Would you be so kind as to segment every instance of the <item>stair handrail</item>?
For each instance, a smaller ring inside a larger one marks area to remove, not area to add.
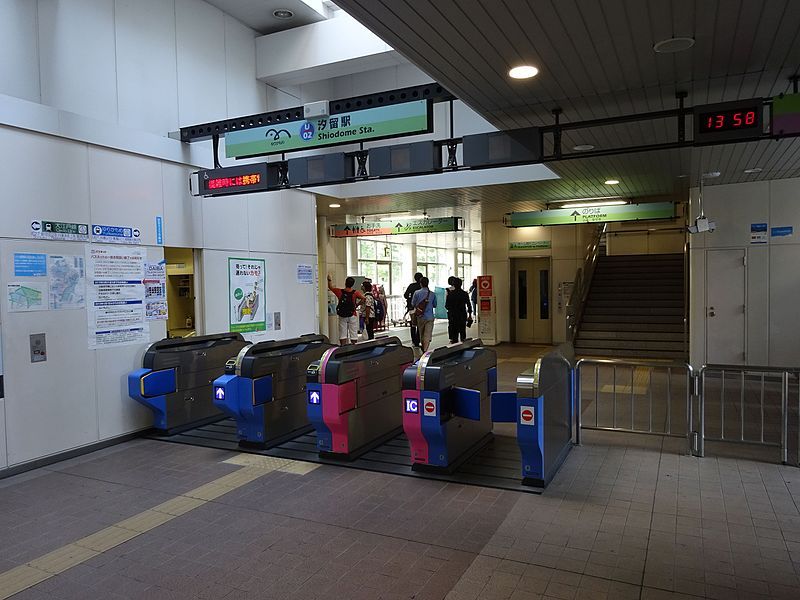
[[[607,224],[603,223],[598,226],[588,247],[584,259],[583,265],[576,270],[573,288],[566,306],[567,342],[573,342],[580,323],[599,254],[601,243],[607,229]]]

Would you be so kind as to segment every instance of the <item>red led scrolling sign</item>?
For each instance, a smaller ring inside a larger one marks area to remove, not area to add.
[[[259,184],[261,181],[261,173],[252,173],[243,175],[231,177],[221,177],[204,180],[206,190],[216,190],[237,187],[245,187]]]

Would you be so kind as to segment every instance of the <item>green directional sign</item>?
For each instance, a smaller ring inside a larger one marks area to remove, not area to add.
[[[615,206],[600,206],[581,208],[569,208],[505,214],[504,223],[507,227],[548,226],[555,225],[628,221],[666,219],[675,218],[675,205],[671,202],[631,204]]]
[[[273,123],[265,126],[225,133],[226,157],[237,158],[312,149],[327,146],[432,132],[432,114],[427,99],[365,109],[316,118]]]
[[[551,249],[551,241],[547,240],[539,240],[537,241],[529,241],[509,242],[509,250],[524,250],[547,249]]]
[[[463,229],[463,219],[458,217],[443,217],[439,218],[432,218],[408,220],[400,220],[388,222],[357,223],[332,225],[330,229],[330,237],[354,237],[375,236],[430,233],[459,231]]]
[[[31,236],[35,238],[42,239],[69,241],[89,241],[89,228],[88,224],[82,223],[74,223],[44,220],[35,220],[31,222]]]

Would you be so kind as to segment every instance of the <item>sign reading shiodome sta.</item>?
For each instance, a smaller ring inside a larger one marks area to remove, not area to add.
[[[229,132],[225,134],[226,157],[233,158],[306,150],[327,146],[413,134],[432,132],[432,119],[427,99],[410,102],[364,109],[317,118],[274,123],[261,127]]]
[[[647,203],[612,206],[597,206],[593,207],[554,209],[539,211],[512,213],[505,215],[504,222],[507,227],[518,227],[560,225],[582,223],[594,223],[626,221],[668,219],[675,217],[675,205],[671,202],[661,202],[657,203]]]

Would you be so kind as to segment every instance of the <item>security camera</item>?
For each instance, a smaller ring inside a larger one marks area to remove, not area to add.
[[[706,232],[711,233],[715,232],[716,226],[715,222],[710,221],[707,217],[703,216],[697,218],[693,226],[688,227],[688,232],[691,234],[702,233]]]

